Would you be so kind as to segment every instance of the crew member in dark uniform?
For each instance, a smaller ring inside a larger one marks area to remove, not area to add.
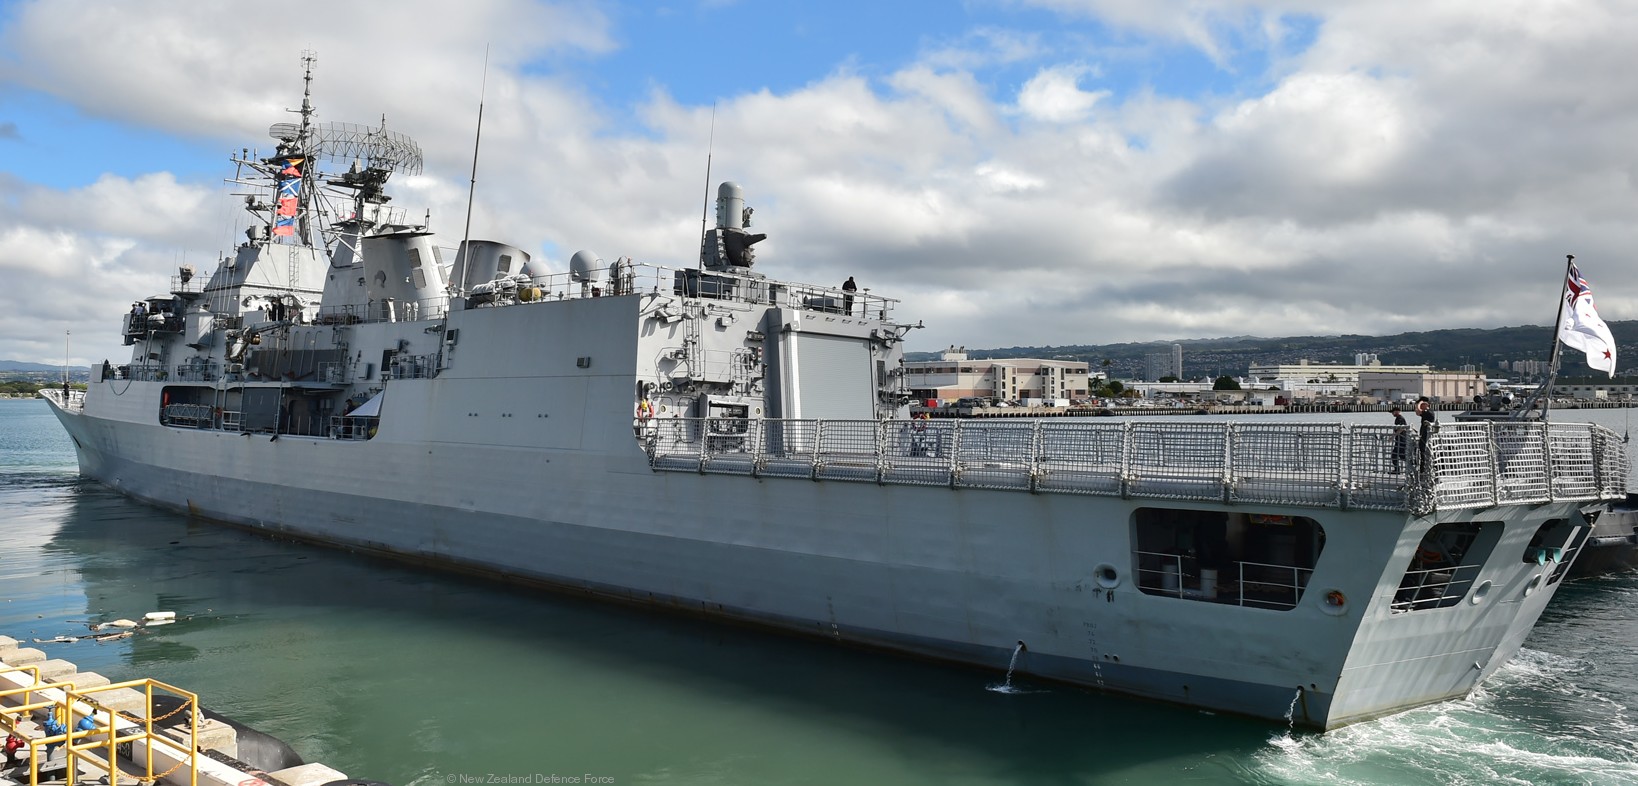
[[[1420,420],[1420,454],[1423,474],[1431,473],[1432,469],[1430,441],[1431,436],[1437,431],[1437,421],[1436,414],[1432,411],[1430,402],[1426,395],[1418,398],[1415,410]]]
[[[854,292],[858,289],[851,275],[843,284],[841,288],[844,292],[843,301],[844,313],[851,315],[854,298]]]
[[[1401,473],[1403,464],[1407,456],[1408,450],[1408,425],[1399,406],[1395,405],[1390,409],[1394,422],[1393,445],[1391,453],[1391,470],[1393,474]]]

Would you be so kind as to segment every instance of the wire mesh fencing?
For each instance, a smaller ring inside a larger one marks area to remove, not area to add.
[[[1568,423],[1458,423],[1443,426],[1424,442],[1419,434],[1403,427],[1328,423],[1196,423],[1154,422],[890,420],[878,421],[665,418],[650,421],[638,431],[655,470],[1091,495],[1407,511],[1420,515],[1436,510],[1552,501],[1625,498],[1629,458],[1619,437],[1600,425]]]

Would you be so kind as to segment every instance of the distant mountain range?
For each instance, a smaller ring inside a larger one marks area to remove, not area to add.
[[[1344,335],[1272,338],[1247,336],[1115,344],[967,349],[971,358],[1029,358],[1083,360],[1098,370],[1107,359],[1112,376],[1119,378],[1139,377],[1145,372],[1147,355],[1168,351],[1173,343],[1182,345],[1184,378],[1245,375],[1251,365],[1309,362],[1352,364],[1357,353],[1374,353],[1384,365],[1428,365],[1437,370],[1455,370],[1468,363],[1492,376],[1507,376],[1498,366],[1498,361],[1547,360],[1553,343],[1551,326],[1520,326],[1489,329],[1454,329],[1404,333],[1387,336]],[[1608,322],[1617,344],[1622,376],[1630,375],[1629,369],[1638,369],[1638,320]],[[1565,350],[1563,375],[1584,376],[1588,372],[1578,351]],[[907,360],[937,359],[938,352],[907,352]]]
[[[62,364],[55,365],[5,360],[0,360],[0,372],[62,372]],[[70,366],[70,372],[81,372],[88,373],[90,369],[85,366]]]

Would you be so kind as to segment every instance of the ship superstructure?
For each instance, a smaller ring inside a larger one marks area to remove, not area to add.
[[[1018,673],[1324,728],[1467,693],[1520,646],[1587,534],[1585,511],[1626,494],[1625,447],[1608,430],[1574,423],[1455,424],[1430,437],[1371,426],[1087,421],[976,423],[909,419],[901,360],[908,324],[894,300],[866,291],[777,280],[759,272],[743,188],[724,182],[696,265],[674,269],[579,251],[563,273],[544,273],[518,245],[464,240],[448,256],[433,232],[385,207],[389,175],[419,169],[419,148],[380,128],[316,124],[305,99],[301,124],[275,126],[276,153],[240,159],[268,188],[246,203],[263,220],[200,288],[186,275],[125,320],[132,361],[95,369],[86,395],[52,398],[86,475],[143,500],[210,519],[487,575],[956,661],[1005,667],[1016,653]],[[321,175],[320,161],[343,161],[343,175]]]

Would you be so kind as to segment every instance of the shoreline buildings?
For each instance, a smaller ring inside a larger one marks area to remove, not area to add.
[[[941,353],[939,359],[927,361],[905,361],[904,366],[908,388],[915,399],[922,401],[934,400],[951,401],[963,398],[990,398],[1003,401],[1080,399],[1090,395],[1091,373],[1087,362],[1075,361],[1012,358],[1000,359],[970,359],[963,347],[951,347]]]

